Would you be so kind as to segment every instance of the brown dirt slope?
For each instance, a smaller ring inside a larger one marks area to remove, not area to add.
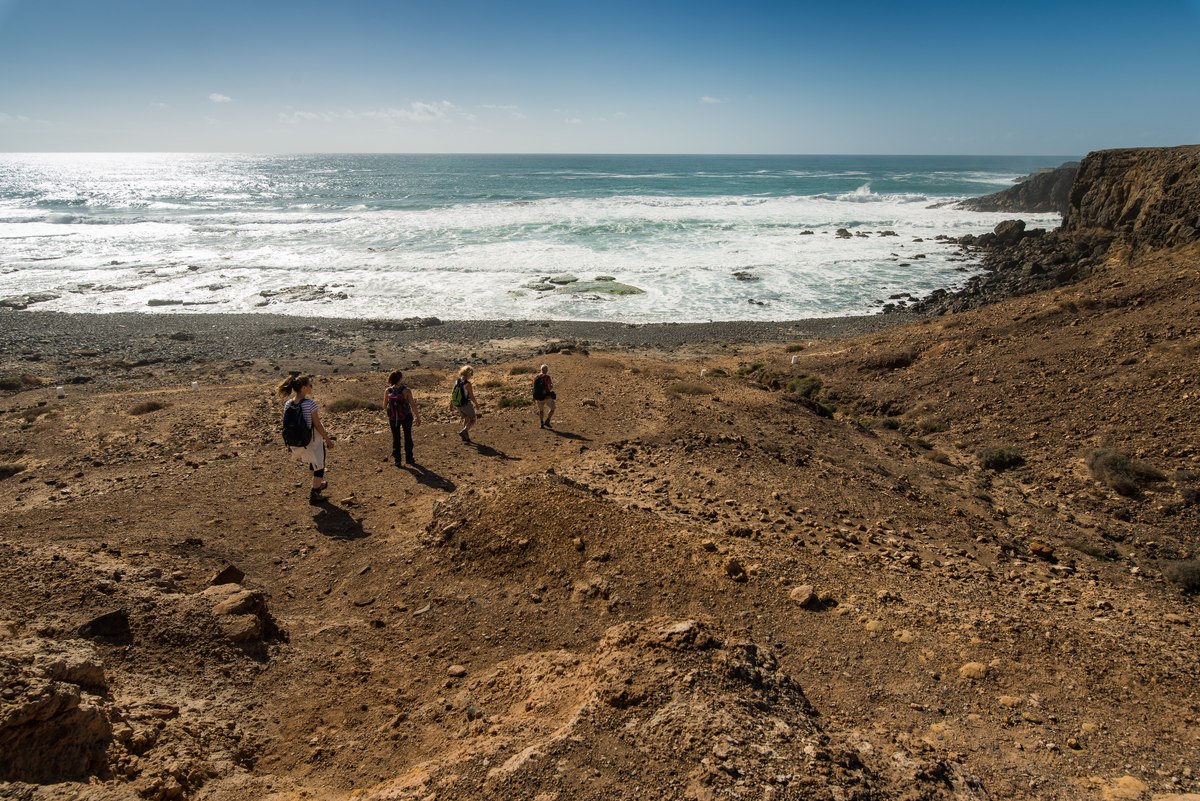
[[[732,348],[713,344],[666,356],[562,348],[540,357],[523,344],[476,374],[484,411],[473,448],[458,441],[446,402],[450,370],[432,365],[409,374],[428,419],[416,432],[421,471],[392,467],[380,411],[326,411],[339,442],[331,457],[329,503],[308,505],[303,471],[284,456],[266,365],[220,365],[221,384],[190,392],[188,367],[163,368],[150,386],[105,384],[58,401],[46,386],[11,390],[3,396],[0,496],[0,793],[22,798],[718,799],[1135,798],[1200,791],[1200,711],[1195,590],[1200,536],[1197,354],[1200,350],[1200,250],[1195,246],[1128,259],[1120,253],[1073,286],[849,340],[805,340]],[[562,398],[555,431],[539,430],[525,399],[533,366],[549,362]],[[380,399],[381,375],[340,368],[318,380],[317,399]],[[82,637],[81,624],[118,609],[127,619]],[[245,572],[239,584],[208,585],[228,563]],[[405,365],[412,352],[379,348],[380,361]],[[429,339],[424,364],[449,350]]]

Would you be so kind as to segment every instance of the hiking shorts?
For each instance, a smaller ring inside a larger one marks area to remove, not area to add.
[[[474,420],[477,416],[472,404],[468,401],[466,401],[457,408],[457,413],[465,419],[468,420]]]
[[[554,397],[548,397],[535,401],[538,405],[539,413],[543,413],[547,408],[552,415],[557,405]]]

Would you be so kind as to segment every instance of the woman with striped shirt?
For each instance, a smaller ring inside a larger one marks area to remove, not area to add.
[[[284,406],[298,404],[305,422],[312,432],[309,444],[303,447],[289,446],[293,458],[308,465],[312,473],[312,483],[310,493],[310,502],[315,503],[322,500],[321,492],[328,486],[324,479],[326,456],[326,449],[333,447],[334,439],[323,426],[320,416],[317,402],[311,398],[313,388],[310,376],[296,374],[285,379],[278,388],[278,394],[288,399]]]

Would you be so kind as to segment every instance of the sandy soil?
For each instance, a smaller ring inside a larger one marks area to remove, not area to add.
[[[1195,248],[1106,265],[1084,282],[977,310],[877,329],[783,328],[637,338],[529,324],[409,328],[236,318],[222,328],[202,317],[95,319],[5,314],[0,460],[0,744],[0,794],[20,798],[710,799],[1177,798],[1200,792],[1200,708],[1195,595],[1200,528],[1199,251]],[[290,367],[317,372],[316,396],[334,435],[327,503],[309,505],[304,469],[286,458],[272,385]],[[395,468],[383,412],[346,401],[379,402],[391,367],[405,368],[426,420],[416,431],[418,468]],[[472,447],[459,441],[448,400],[454,365],[472,359],[483,413]],[[527,400],[533,368],[548,362],[560,396],[555,430],[541,430]],[[1088,468],[1100,451],[1128,456],[1121,483]],[[128,632],[118,622],[79,627],[113,610],[126,611]]]

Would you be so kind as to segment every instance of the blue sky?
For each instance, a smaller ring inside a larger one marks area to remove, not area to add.
[[[1079,2],[838,3],[692,2],[459,2],[455,0],[228,2],[224,0],[0,0],[0,151],[118,151],[1045,154],[1077,155],[1107,147],[1175,145],[1200,141],[1200,0],[1133,3]]]

